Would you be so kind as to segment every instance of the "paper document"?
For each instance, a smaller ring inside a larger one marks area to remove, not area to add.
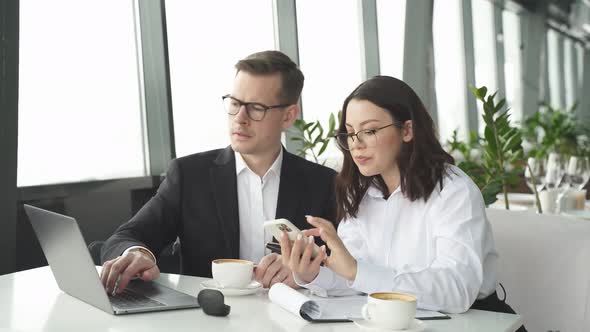
[[[427,310],[417,309],[415,318],[422,320],[429,320],[446,319],[450,319],[450,316],[447,315],[443,313],[436,311],[431,311]]]
[[[269,299],[286,310],[304,319],[311,321],[325,321],[346,322],[363,318],[361,313],[363,305],[367,303],[367,296],[365,295],[334,297],[326,298],[314,296],[306,296],[301,292],[293,289],[286,285],[278,282],[269,289]],[[436,319],[449,319],[450,317],[439,312],[422,310],[418,309],[416,313],[416,318],[423,320]]]

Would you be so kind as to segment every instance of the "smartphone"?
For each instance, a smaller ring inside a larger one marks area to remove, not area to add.
[[[271,220],[264,222],[264,228],[278,240],[279,240],[284,232],[286,232],[292,244],[295,240],[298,234],[302,233],[296,226],[292,224],[289,220],[283,218],[281,219]],[[312,259],[319,255],[320,249],[314,242],[312,254]]]

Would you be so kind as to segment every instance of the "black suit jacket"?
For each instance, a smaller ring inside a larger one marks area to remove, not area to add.
[[[147,246],[157,257],[165,246],[175,241],[178,235],[181,243],[181,273],[190,275],[211,277],[211,261],[218,258],[239,258],[239,224],[237,182],[234,150],[228,148],[209,151],[179,158],[172,161],[165,179],[161,184],[155,196],[128,222],[120,226],[106,242],[102,250],[102,262],[121,255],[124,250],[133,245]],[[336,173],[332,169],[316,164],[294,155],[284,150],[277,205],[276,218],[286,218],[302,229],[311,228],[303,216],[308,215],[319,216],[331,221],[335,219],[334,177]]]

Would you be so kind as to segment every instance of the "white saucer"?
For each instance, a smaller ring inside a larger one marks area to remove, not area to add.
[[[590,220],[590,210],[568,210],[561,213],[564,214],[562,215],[573,217],[585,219]]]
[[[509,201],[509,210],[514,211],[525,211],[530,209],[533,207],[519,204],[516,204]],[[497,201],[489,205],[489,208],[500,209],[505,210],[505,204],[503,200],[497,200]]]
[[[515,203],[515,204],[526,205],[533,205],[535,202],[535,198],[534,194],[524,193],[508,193],[508,199],[510,204]],[[500,193],[496,196],[499,201],[504,201],[504,193]]]
[[[200,284],[202,288],[219,290],[226,296],[240,296],[253,294],[261,288],[262,288],[262,284],[254,280],[249,283],[246,287],[242,288],[225,288],[220,285],[213,279],[209,279],[204,281]]]
[[[356,325],[362,329],[376,331],[400,332],[416,332],[423,331],[426,325],[424,322],[417,319],[414,319],[411,323],[408,329],[402,330],[392,330],[380,327],[375,325],[375,323],[362,319],[360,320],[355,320],[353,321]]]

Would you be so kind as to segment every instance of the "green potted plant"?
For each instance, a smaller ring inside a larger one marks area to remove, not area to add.
[[[482,194],[486,206],[494,203],[497,199],[497,194],[502,191],[501,183],[497,181],[490,181],[481,159],[483,139],[475,132],[471,130],[469,140],[465,143],[458,138],[457,130],[455,130],[451,139],[446,142],[446,148],[450,154],[454,157],[457,166],[470,176],[473,181],[479,188]]]
[[[588,139],[590,128],[580,123],[577,118],[575,111],[578,105],[577,102],[566,110],[556,109],[543,102],[541,109],[525,119],[522,124],[521,130],[523,137],[532,147],[528,154],[532,157],[543,158],[550,152],[556,152],[565,155],[590,155],[590,143]]]
[[[502,99],[496,104],[494,100],[496,93],[487,96],[487,89],[485,86],[477,89],[470,86],[472,92],[478,100],[482,101],[484,111],[482,115],[485,124],[483,140],[483,160],[482,164],[484,171],[484,178],[487,184],[495,189],[499,186],[504,195],[505,208],[509,210],[508,189],[509,185],[517,183],[519,179],[518,174],[521,168],[523,157],[522,138],[519,129],[511,125],[509,117],[509,108],[504,108],[506,99]]]
[[[480,188],[486,205],[496,202],[498,193],[503,192],[506,209],[509,209],[508,188],[519,182],[519,174],[523,166],[528,167],[523,159],[522,137],[520,130],[511,124],[509,110],[504,108],[505,104],[505,98],[496,103],[494,99],[497,94],[487,95],[487,87],[476,88],[471,86],[470,89],[477,99],[483,103],[484,111],[482,115],[485,125],[483,138],[472,132],[468,143],[463,143],[459,141],[455,132],[452,139],[448,143],[452,150],[460,151],[465,156],[457,165],[466,172]],[[472,151],[478,148],[482,153],[482,160],[472,159]],[[535,196],[540,209],[538,194],[535,188]]]
[[[294,131],[294,135],[291,140],[299,143],[300,148],[298,148],[296,153],[300,156],[304,157],[311,156],[316,163],[320,163],[320,157],[325,151],[330,141],[336,133],[336,117],[333,113],[329,115],[328,128],[324,129],[319,120],[314,122],[307,122],[302,119],[297,119],[293,125]],[[338,113],[338,118],[340,114]]]

